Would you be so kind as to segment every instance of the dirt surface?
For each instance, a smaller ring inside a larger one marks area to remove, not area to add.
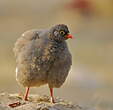
[[[82,107],[77,104],[72,104],[71,102],[58,98],[56,98],[56,103],[54,104],[50,103],[50,97],[45,95],[44,96],[32,95],[29,96],[29,101],[26,101],[22,100],[22,96],[21,96],[17,94],[11,94],[5,93],[1,93],[0,96],[0,110],[85,110]],[[16,108],[15,106],[16,103]],[[13,103],[13,107],[12,105]]]

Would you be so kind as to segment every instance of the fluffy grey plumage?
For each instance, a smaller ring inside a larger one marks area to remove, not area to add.
[[[41,86],[39,85],[47,84],[52,88],[57,88],[61,86],[64,82],[69,72],[72,62],[72,58],[65,41],[68,38],[64,37],[69,33],[69,31],[66,25],[62,24],[58,25],[57,25],[48,30],[31,30],[26,32],[19,38],[15,44],[14,51],[16,57],[17,69],[16,78],[19,83],[26,87]]]

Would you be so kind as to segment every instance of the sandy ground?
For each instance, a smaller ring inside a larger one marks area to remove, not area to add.
[[[22,96],[20,96],[17,94],[11,94],[5,93],[1,93],[0,96],[0,110],[85,110],[87,109],[83,109],[80,105],[76,104],[72,104],[72,103],[62,99],[58,98],[56,98],[56,103],[54,104],[50,103],[50,97],[45,95],[44,96],[34,95],[30,95],[29,100],[30,101],[26,101],[22,100]],[[18,105],[16,107],[12,107],[11,104],[13,103],[17,103],[18,101]]]

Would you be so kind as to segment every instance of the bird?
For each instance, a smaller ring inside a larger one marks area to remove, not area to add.
[[[73,37],[70,33],[68,28],[67,25],[63,24],[57,24],[48,29],[32,29],[25,32],[18,38],[14,46],[14,52],[16,60],[16,79],[19,84],[26,88],[26,91],[24,96],[24,100],[27,101],[28,101],[30,87],[39,87],[46,84],[48,85],[50,92],[50,97],[51,95],[50,101],[53,103],[55,103],[54,95],[53,90],[55,88],[59,88],[62,86],[66,79],[71,67],[72,63],[72,56],[68,48],[68,46],[66,42],[66,40]]]

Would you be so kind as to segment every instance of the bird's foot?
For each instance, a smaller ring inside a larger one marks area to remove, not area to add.
[[[54,97],[53,99],[51,96],[50,101],[51,103],[55,103]]]
[[[28,101],[28,98],[25,97],[24,100],[27,101]]]
[[[7,106],[9,106],[13,108],[14,108],[21,105],[21,103],[19,102],[14,102],[16,103],[12,103]]]

